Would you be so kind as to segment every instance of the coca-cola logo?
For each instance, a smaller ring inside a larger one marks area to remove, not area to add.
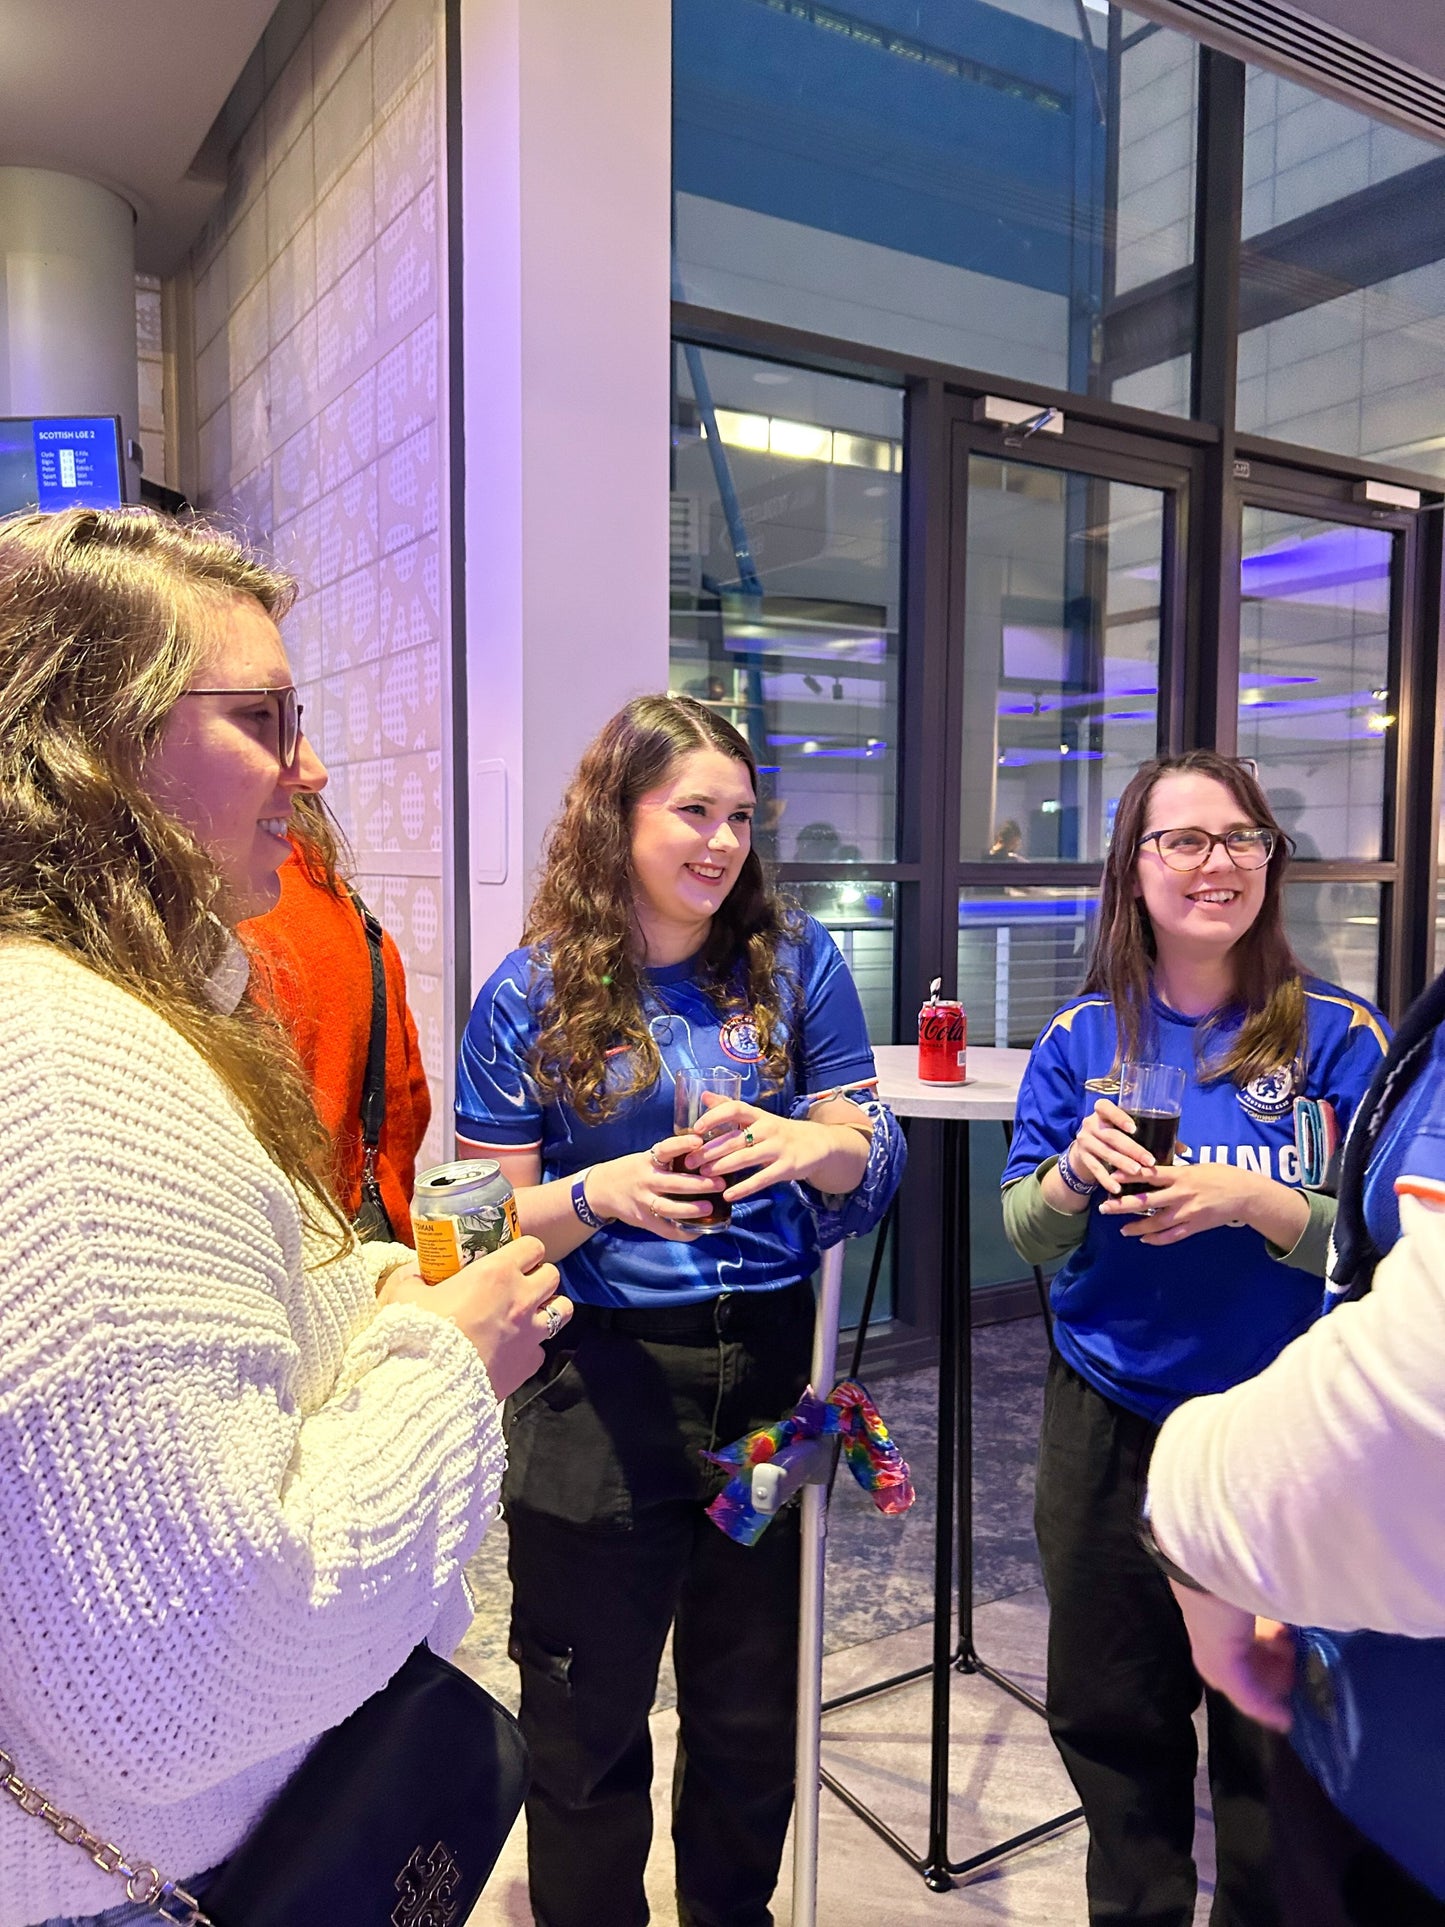
[[[925,1006],[920,1014],[919,1033],[920,1042],[941,1044],[962,1041],[964,1037],[964,1013],[959,1006]]]

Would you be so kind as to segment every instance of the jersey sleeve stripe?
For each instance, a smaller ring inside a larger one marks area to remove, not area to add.
[[[1395,1180],[1394,1191],[1398,1197],[1409,1197],[1438,1209],[1445,1209],[1445,1181],[1404,1176]]]
[[[1373,1015],[1365,1006],[1347,997],[1333,997],[1320,992],[1306,990],[1306,996],[1320,1002],[1334,1005],[1351,1011],[1350,1029],[1359,1027],[1366,1028],[1372,1033],[1379,1045],[1382,1055],[1388,1051],[1388,1039]]]
[[[459,1130],[455,1133],[457,1142],[473,1149],[489,1153],[539,1150],[543,1143],[542,1139],[520,1143],[510,1141],[503,1143],[491,1143],[468,1136]]]
[[[1058,1012],[1038,1040],[1041,1043],[1057,1029],[1062,1029],[1067,1032],[1071,1030],[1075,1020],[1082,1011],[1092,1008],[1109,1008],[1108,999],[1089,999],[1077,1003]]]

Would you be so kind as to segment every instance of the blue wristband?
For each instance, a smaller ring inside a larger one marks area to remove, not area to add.
[[[1083,1180],[1074,1170],[1069,1161],[1067,1147],[1059,1156],[1056,1163],[1057,1173],[1066,1186],[1075,1194],[1082,1197],[1090,1196],[1099,1188],[1096,1182]]]
[[[574,1212],[579,1220],[589,1228],[595,1230],[603,1228],[613,1220],[601,1218],[590,1206],[585,1193],[585,1182],[591,1167],[575,1177],[571,1191],[571,1201]]]

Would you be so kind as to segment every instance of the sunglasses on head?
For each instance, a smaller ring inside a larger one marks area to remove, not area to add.
[[[299,702],[295,684],[276,687],[192,688],[183,693],[190,695],[228,696],[248,695],[274,697],[276,707],[276,753],[284,770],[294,770],[298,757],[302,730],[303,705]]]

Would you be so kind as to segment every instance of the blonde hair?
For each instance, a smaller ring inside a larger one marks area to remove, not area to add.
[[[141,1000],[189,1041],[231,1092],[265,1150],[294,1184],[307,1215],[348,1235],[330,1195],[331,1150],[291,1050],[273,1022],[246,997],[234,1012],[218,1012],[207,994],[228,937],[216,914],[222,883],[212,860],[189,831],[149,798],[144,783],[145,768],[229,605],[248,598],[276,621],[291,607],[295,585],[220,532],[138,511],[71,509],[58,514],[26,514],[0,522],[0,933],[50,944]]]

